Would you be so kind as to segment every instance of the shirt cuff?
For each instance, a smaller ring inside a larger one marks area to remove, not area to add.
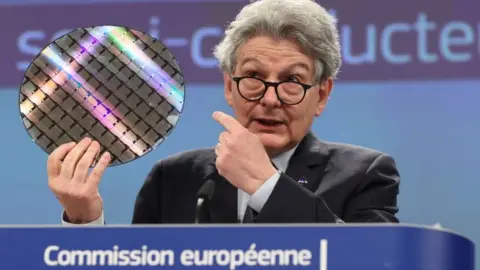
[[[254,210],[259,213],[260,212],[270,196],[274,188],[280,177],[280,173],[278,171],[266,181],[250,198],[248,202],[249,206]]]
[[[69,224],[68,219],[64,211],[62,211],[62,217],[61,215],[62,225],[69,226],[93,226],[104,225],[104,215],[103,210],[101,216],[96,220],[92,222],[83,224],[78,224],[70,223]]]

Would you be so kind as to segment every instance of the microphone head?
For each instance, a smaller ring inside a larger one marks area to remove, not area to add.
[[[201,186],[197,194],[197,198],[202,198],[206,199],[211,200],[213,196],[215,187],[215,183],[213,180],[209,179]]]

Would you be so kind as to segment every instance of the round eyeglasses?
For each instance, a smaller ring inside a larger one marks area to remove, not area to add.
[[[239,93],[243,98],[249,101],[255,101],[259,100],[263,98],[269,86],[273,86],[275,90],[278,99],[281,102],[288,105],[295,105],[301,103],[305,97],[307,90],[314,86],[312,85],[292,81],[270,82],[254,77],[245,76],[243,77],[233,77],[232,80],[236,82]]]

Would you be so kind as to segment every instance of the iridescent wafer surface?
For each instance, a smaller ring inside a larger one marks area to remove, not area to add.
[[[161,143],[170,133],[175,126],[183,110],[185,95],[185,88],[182,73],[174,57],[162,43],[148,35],[139,31],[123,27],[111,26],[99,26],[78,29],[54,41],[39,53],[26,71],[20,90],[20,110],[23,123],[33,141],[49,154],[61,144],[72,141],[78,142],[85,137],[89,137],[101,143],[102,152],[107,151],[114,157],[110,165],[124,164],[148,153]]]

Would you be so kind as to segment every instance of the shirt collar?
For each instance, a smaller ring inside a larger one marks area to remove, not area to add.
[[[279,171],[285,172],[287,168],[291,157],[295,151],[298,146],[298,145],[293,148],[287,151],[281,153],[272,158],[272,161]]]

